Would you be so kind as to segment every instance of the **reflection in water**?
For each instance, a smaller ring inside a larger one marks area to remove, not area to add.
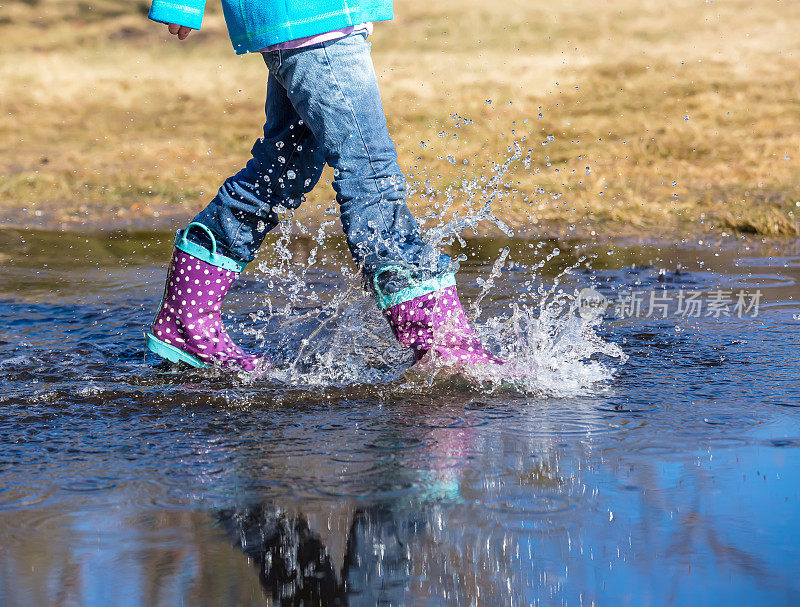
[[[475,429],[486,422],[459,407],[428,407],[402,406],[389,413],[390,423],[383,427],[365,445],[372,457],[359,456],[364,484],[349,474],[352,463],[341,457],[338,463],[281,457],[282,473],[291,478],[302,477],[304,465],[313,465],[315,475],[338,479],[339,499],[301,499],[291,495],[281,502],[269,501],[219,510],[217,520],[241,551],[250,558],[259,571],[259,579],[269,597],[286,604],[404,604],[413,597],[437,597],[452,602],[469,602],[472,596],[502,604],[513,604],[513,592],[508,586],[514,564],[502,554],[510,546],[511,534],[503,542],[503,550],[480,541],[482,571],[459,559],[471,550],[469,546],[445,539],[443,524],[453,508],[463,508],[470,499],[461,494],[465,486],[462,475],[471,468],[470,460],[480,455],[481,434]],[[520,485],[563,493],[566,484],[554,474],[554,467],[537,459],[520,480]],[[357,496],[368,483],[379,489],[377,495],[367,498]],[[271,460],[269,445],[261,446],[261,456]],[[492,503],[485,512],[498,506]]]
[[[236,540],[236,545],[258,566],[260,582],[271,597],[282,602],[294,603],[305,602],[309,604],[338,604],[343,602],[346,586],[340,582],[340,573],[336,571],[326,548],[319,537],[309,527],[307,520],[301,516],[289,516],[276,507],[264,504],[252,507],[221,511],[218,520]],[[341,577],[347,579],[350,561],[349,549],[345,556],[345,567],[341,572]]]
[[[366,605],[405,603],[415,574],[414,561],[425,556],[420,551],[421,538],[426,532],[426,522],[432,518],[429,504],[416,511],[398,511],[379,505],[354,510],[345,537],[344,550],[339,559],[309,525],[307,518],[299,514],[291,515],[276,506],[263,504],[220,512],[220,522],[236,540],[236,544],[258,567],[260,580],[266,591],[273,599],[290,604],[298,603],[331,605],[356,602]],[[451,590],[454,580],[441,576],[437,578],[441,595],[455,597]]]
[[[619,344],[628,357],[624,365],[597,352],[592,360],[615,370],[614,377],[597,384],[575,382],[545,396],[509,389],[489,390],[446,376],[432,381],[343,356],[330,368],[353,371],[355,380],[294,384],[289,374],[256,381],[154,366],[142,354],[141,333],[160,287],[169,240],[105,239],[55,237],[3,233],[0,240],[9,256],[25,253],[0,273],[0,605],[106,605],[423,604],[582,605],[599,604],[794,604],[800,592],[794,565],[800,555],[800,412],[797,303],[800,270],[791,255],[637,248],[591,251],[589,244],[511,241],[468,252],[462,271],[470,284],[488,273],[499,252],[509,247],[508,259],[527,267],[557,245],[565,253],[548,261],[538,280],[577,287],[594,283],[604,294],[622,289],[757,284],[764,289],[765,310],[758,319],[614,319],[596,328],[604,343]],[[481,304],[486,318],[504,315],[531,276],[509,262]],[[344,282],[332,261],[305,276],[322,297]],[[255,274],[241,288],[236,317],[247,318],[246,307],[268,284]],[[318,340],[344,340],[351,317],[330,322]],[[564,275],[581,246],[595,269]],[[557,350],[541,358],[541,376],[556,385],[563,370],[548,368]],[[380,341],[380,329],[366,328],[359,339]],[[256,315],[254,321],[269,337],[270,320]],[[365,358],[386,361],[377,348]],[[287,361],[296,342],[285,340]]]
[[[385,499],[370,503],[308,504],[305,512],[268,502],[220,510],[216,520],[258,569],[259,579],[267,595],[284,604],[316,604],[399,605],[421,601],[440,600],[448,604],[516,604],[521,593],[531,589],[537,567],[532,554],[521,555],[517,531],[496,526],[502,512],[523,524],[556,531],[548,517],[570,502],[555,500],[553,490],[565,487],[563,480],[555,477],[550,465],[536,466],[525,479],[533,491],[519,491],[528,496],[515,505],[513,499],[492,501],[470,522],[478,527],[466,529],[459,526],[456,534],[448,533],[448,521],[465,503],[459,493],[459,480],[452,475],[436,475],[437,479],[430,483],[431,475],[422,474],[430,484],[414,498]],[[543,486],[550,497],[536,500],[536,485]],[[531,497],[537,505],[534,509],[528,502]]]

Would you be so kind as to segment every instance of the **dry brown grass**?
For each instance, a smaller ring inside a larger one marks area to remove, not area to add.
[[[800,62],[800,4],[783,1],[628,0],[553,2],[513,0],[490,4],[473,0],[408,1],[397,3],[395,23],[377,25],[373,49],[391,128],[410,179],[439,192],[449,186],[458,198],[461,181],[487,175],[515,141],[531,152],[529,165],[516,161],[504,178],[497,214],[519,228],[606,234],[639,232],[671,236],[700,231],[733,231],[797,235],[800,231]],[[9,0],[0,16],[0,195],[7,223],[154,225],[200,209],[222,179],[243,164],[262,119],[265,70],[258,57],[235,58],[230,48],[221,16],[211,1],[204,29],[182,44],[167,39],[161,27],[145,20],[146,3]],[[320,186],[303,213],[312,215],[331,201],[330,190]],[[419,214],[433,213],[430,194],[414,199]]]

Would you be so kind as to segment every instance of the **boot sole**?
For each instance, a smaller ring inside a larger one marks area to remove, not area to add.
[[[171,362],[176,363],[183,362],[198,368],[208,368],[208,365],[197,358],[157,338],[150,333],[145,334],[146,345],[149,350],[155,354]]]

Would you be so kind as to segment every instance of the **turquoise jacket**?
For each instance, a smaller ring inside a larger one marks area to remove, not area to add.
[[[392,0],[222,0],[223,10],[232,44],[237,55],[257,51],[271,45],[318,34],[370,21],[391,20],[393,16]],[[172,23],[200,30],[205,6],[205,0],[153,0],[149,16],[152,20],[164,23]]]

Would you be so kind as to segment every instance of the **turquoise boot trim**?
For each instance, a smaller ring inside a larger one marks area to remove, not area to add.
[[[208,227],[197,222],[191,222],[183,231],[177,230],[174,244],[177,249],[193,257],[216,267],[235,272],[240,274],[244,269],[247,263],[235,261],[216,252],[217,245],[215,236]],[[183,351],[176,347],[166,343],[149,332],[145,334],[146,347],[155,354],[174,363],[183,362],[198,368],[205,368],[209,366],[196,357]],[[211,251],[198,244],[187,240],[186,236],[192,227],[200,228],[209,236],[211,243]],[[166,297],[166,288],[159,308],[159,312],[164,304],[164,297]]]
[[[418,282],[395,293],[390,295],[382,293],[378,286],[378,277],[386,271],[391,271],[406,277],[409,281],[413,280],[408,269],[400,267],[386,267],[378,271],[373,278],[373,284],[376,295],[377,302],[380,309],[385,310],[396,305],[409,301],[417,297],[448,288],[456,285],[455,275],[451,273],[447,273],[439,276]]]
[[[185,230],[176,232],[176,236],[174,244],[176,248],[192,256],[213,266],[240,273],[244,270],[247,264],[224,256],[216,252],[217,248],[216,238],[210,229],[206,226],[197,222],[192,222],[187,226]],[[203,230],[209,236],[212,246],[211,251],[200,245],[187,240],[186,236],[192,227],[197,227]]]
[[[145,334],[146,345],[148,349],[157,355],[173,363],[184,362],[194,367],[203,368],[209,367],[197,358],[183,351],[176,347],[166,343],[149,333]]]

